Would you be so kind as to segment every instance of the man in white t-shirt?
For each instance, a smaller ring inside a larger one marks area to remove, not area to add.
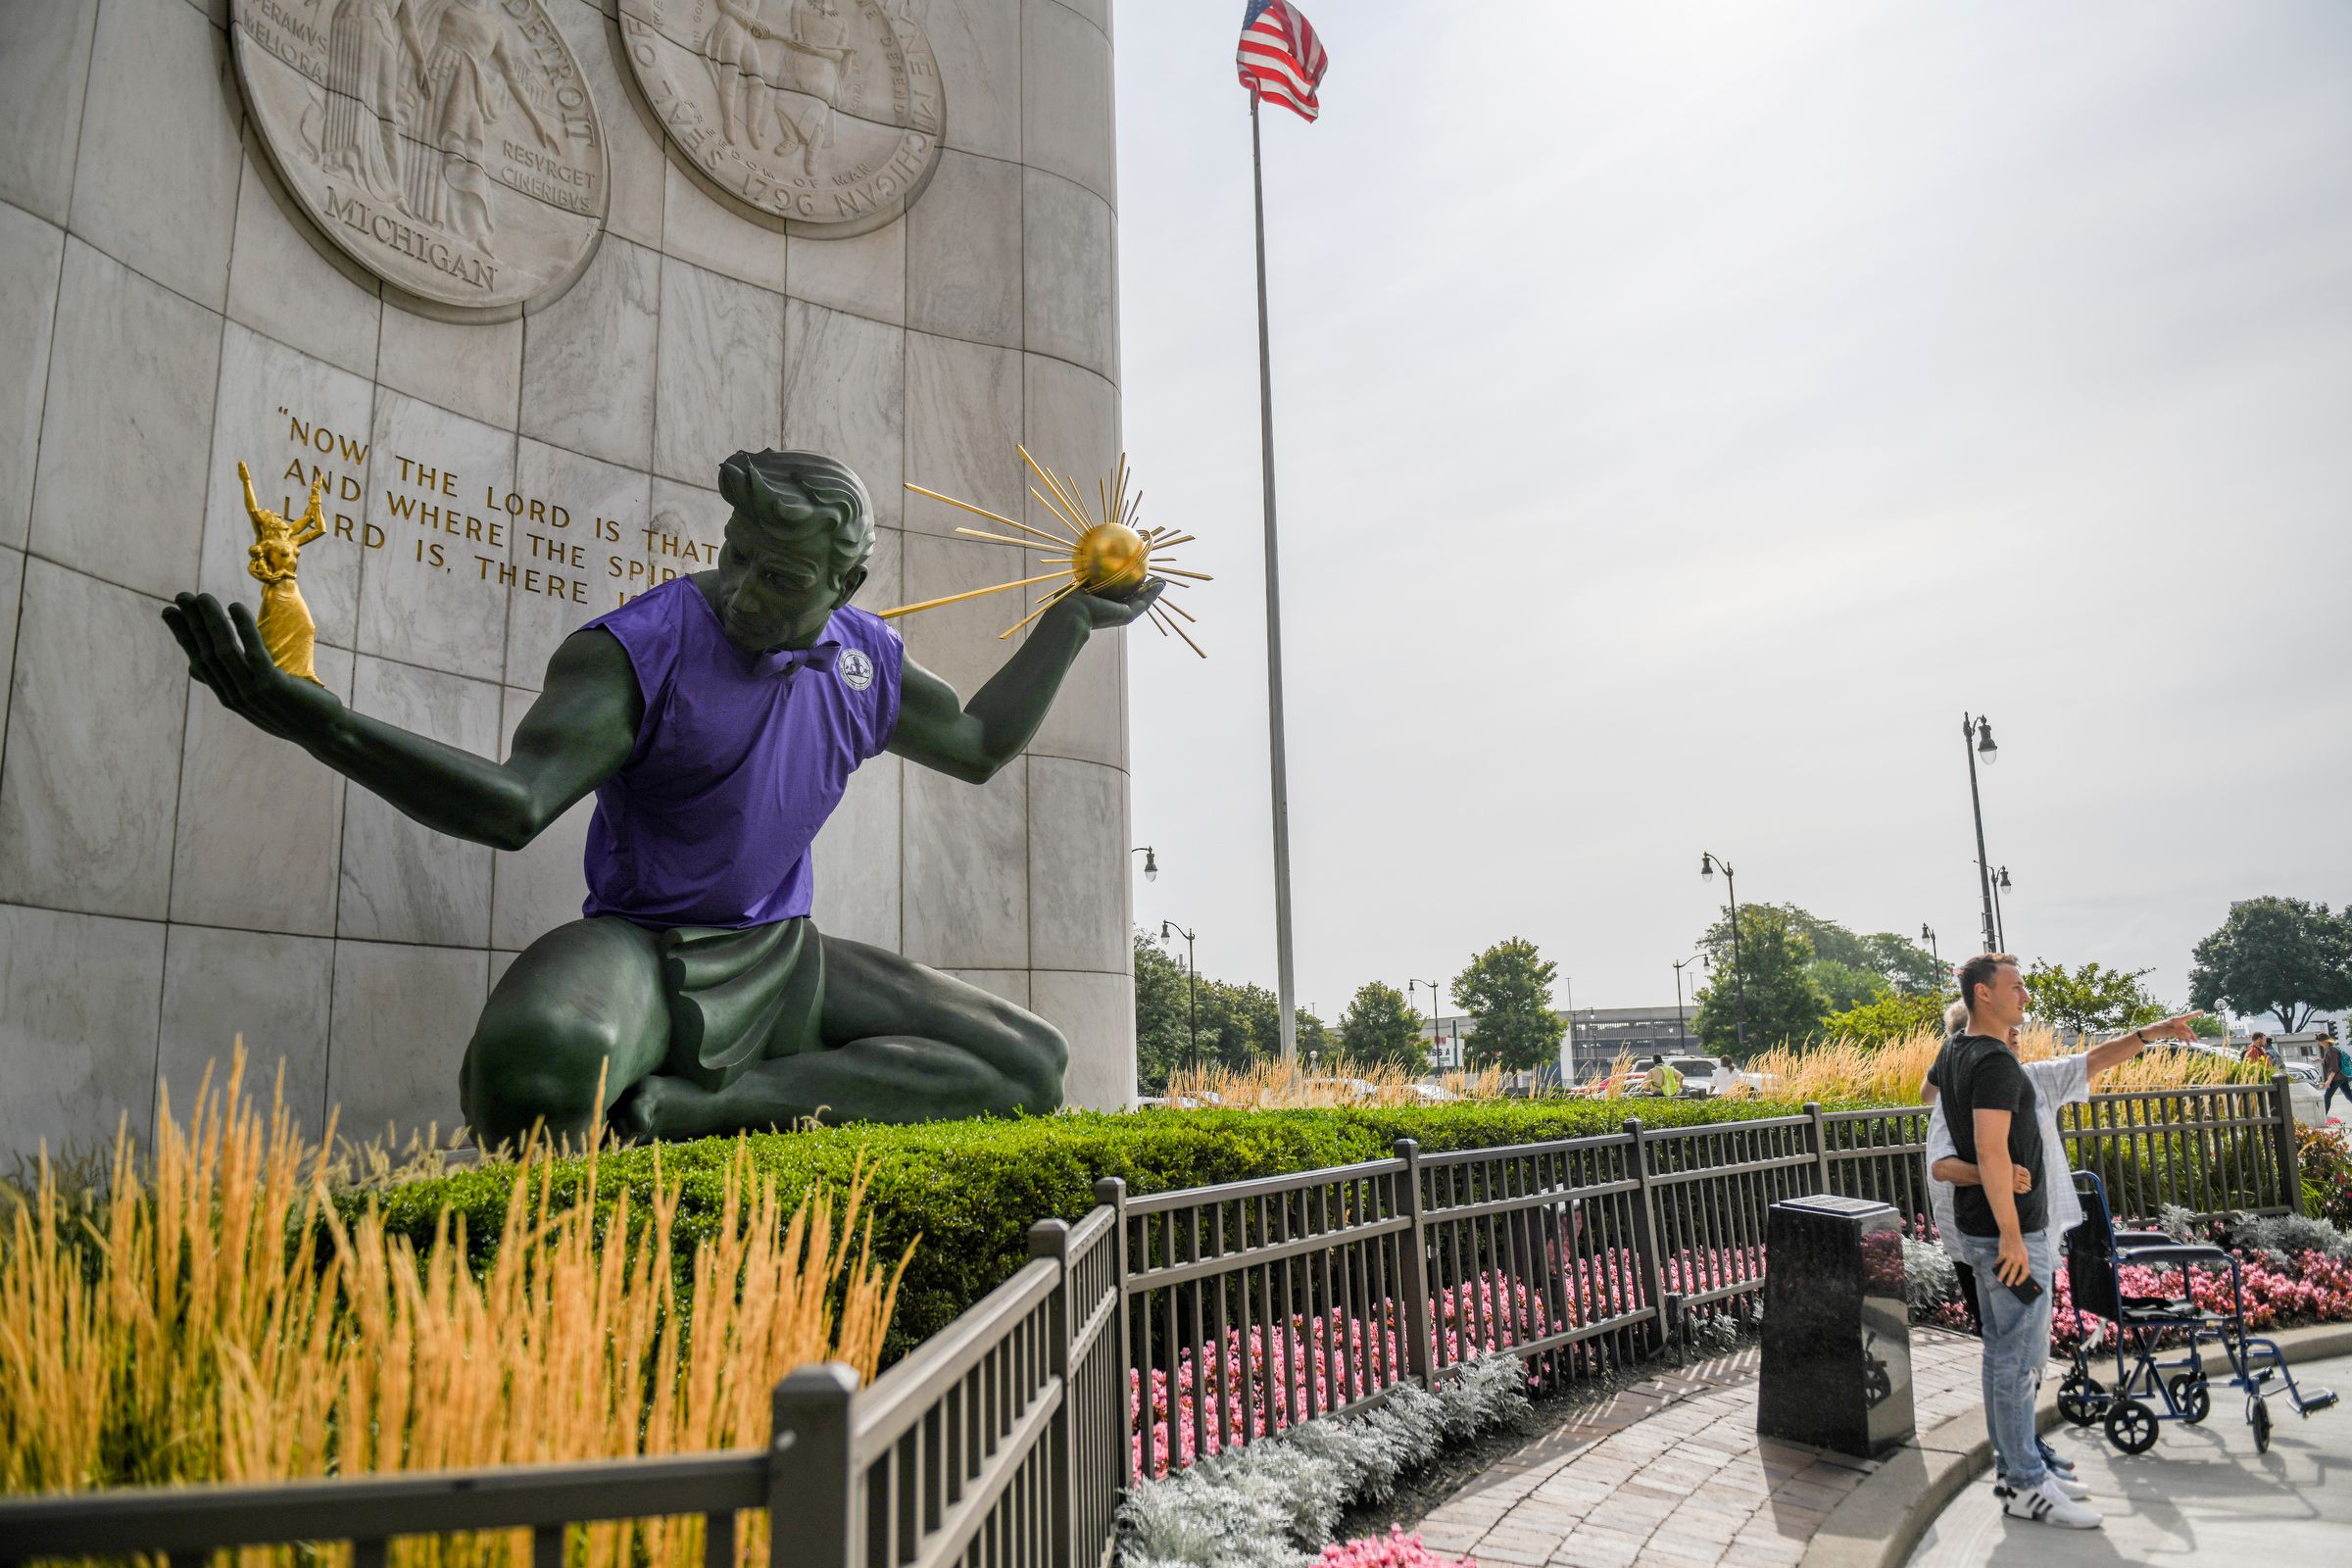
[[[2057,1107],[2068,1102],[2087,1102],[2091,1077],[2132,1058],[2157,1039],[2194,1040],[2193,1020],[2202,1015],[2191,1012],[2120,1035],[2078,1054],[2020,1063],[2034,1089],[2043,1150],[2054,1152],[2052,1177],[2046,1190],[2048,1253],[2053,1259],[2053,1277],[2039,1282],[2044,1292],[2054,1289],[2055,1260],[2064,1257],[2064,1236],[2082,1221],[2083,1213],[2069,1174],[2064,1174],[2066,1147],[2057,1124]],[[1959,1232],[1954,1213],[1954,1187],[1979,1185],[1977,1166],[1960,1159],[1934,1084],[1923,1082],[1922,1097],[1930,1111],[1925,1157],[1929,1167],[1931,1209],[1942,1247],[1960,1268],[1967,1266],[1956,1245]],[[2040,1454],[2069,1495],[2080,1497],[2087,1491],[2074,1477],[2074,1466],[2043,1443]],[[1966,1007],[1957,1002],[1947,1012],[1947,1030],[1966,1027]],[[2001,1289],[1997,1281],[1963,1277],[1964,1290]],[[2007,1042],[2012,1052],[2017,1049],[2019,1031],[2011,1029]]]

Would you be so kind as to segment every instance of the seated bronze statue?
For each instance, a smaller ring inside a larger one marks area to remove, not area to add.
[[[1122,599],[1071,591],[1044,612],[1019,649],[969,702],[907,657],[889,623],[852,606],[875,539],[870,497],[854,471],[823,455],[739,452],[721,467],[720,492],[733,508],[717,568],[675,578],[591,622],[561,644],[502,764],[358,714],[322,687],[278,668],[247,608],[185,593],[162,612],[199,679],[233,712],[299,747],[432,829],[503,850],[519,849],[593,790],[583,916],[537,939],[491,993],[461,1064],[460,1103],[478,1143],[497,1148],[533,1128],[579,1140],[608,1120],[626,1138],[685,1138],[823,1119],[901,1122],[990,1112],[1043,1112],[1059,1106],[1068,1044],[1049,1022],[997,997],[877,947],[821,935],[810,920],[810,845],[859,763],[886,751],[974,784],[1021,754],[1091,633],[1135,621],[1161,592],[1154,578]]]

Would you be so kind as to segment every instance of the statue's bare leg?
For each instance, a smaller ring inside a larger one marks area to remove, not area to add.
[[[614,1127],[626,1136],[677,1139],[790,1125],[813,1114],[830,1123],[860,1121],[903,1123],[986,1113],[1046,1112],[1059,1107],[1068,1044],[1051,1023],[987,992],[878,948],[824,936],[825,999],[822,1020],[823,1050],[764,1058],[724,1089],[707,1091],[675,1076],[647,1076],[613,1110]]]
[[[468,1046],[461,1074],[461,1102],[477,1144],[486,1149],[520,1140],[537,1123],[558,1139],[583,1140],[601,1124],[603,1112],[627,1089],[662,1062],[670,1028],[654,934],[614,917],[576,920],[545,934],[518,956],[492,992]]]

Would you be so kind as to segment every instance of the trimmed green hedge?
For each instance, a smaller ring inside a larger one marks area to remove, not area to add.
[[[1152,1110],[1119,1114],[1080,1113],[1026,1120],[980,1119],[903,1126],[864,1125],[747,1138],[754,1165],[790,1195],[816,1185],[842,1192],[861,1158],[869,1174],[868,1207],[878,1255],[892,1258],[915,1242],[885,1357],[893,1360],[948,1323],[1026,1261],[1026,1229],[1041,1217],[1080,1218],[1092,1205],[1096,1179],[1119,1176],[1136,1195],[1388,1157],[1395,1138],[1413,1137],[1428,1152],[1519,1144],[1617,1131],[1630,1113],[1651,1126],[1689,1125],[1790,1114],[1802,1107],[1767,1101],[1642,1101],[1469,1102],[1411,1107],[1271,1110]],[[492,1165],[342,1198],[347,1210],[377,1201],[392,1232],[425,1243],[445,1208],[463,1217],[478,1262],[492,1250],[513,1181],[512,1166]],[[674,1237],[688,1245],[713,1227],[735,1139],[662,1146],[660,1155],[664,1181],[684,1184]],[[596,1203],[603,1214],[625,1188],[642,1197],[652,1182],[656,1152],[640,1149],[605,1153],[598,1162]],[[581,1161],[561,1162],[555,1186],[563,1202],[578,1185]]]

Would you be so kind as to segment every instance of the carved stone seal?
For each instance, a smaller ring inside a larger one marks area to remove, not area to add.
[[[850,236],[883,225],[907,208],[936,168],[945,128],[945,90],[928,40],[907,0],[619,0],[619,25],[629,66],[661,124],[705,183],[795,232],[817,236]]]
[[[331,242],[391,285],[450,316],[478,312],[510,315],[526,301],[563,289],[584,270],[604,229],[609,176],[605,138],[581,67],[540,0],[233,0],[236,65],[260,138],[284,181]]]

